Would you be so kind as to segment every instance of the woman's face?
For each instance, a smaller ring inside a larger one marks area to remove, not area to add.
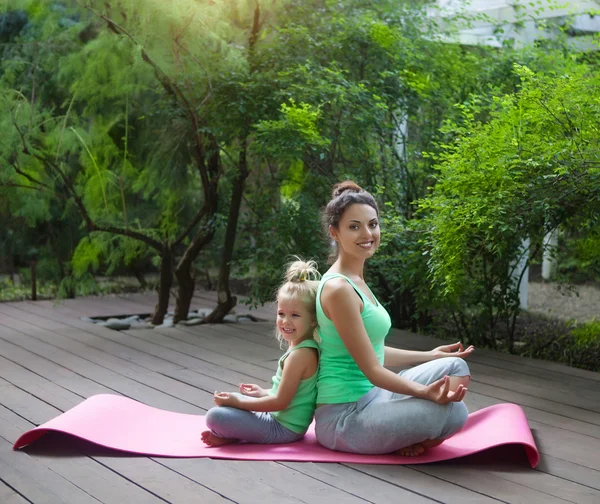
[[[337,242],[340,254],[348,255],[365,260],[372,256],[378,248],[380,241],[380,234],[379,221],[376,210],[369,205],[365,204],[353,204],[346,209],[339,222],[337,228],[330,226],[329,230],[332,237]]]

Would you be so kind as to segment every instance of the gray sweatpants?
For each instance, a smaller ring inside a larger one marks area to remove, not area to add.
[[[395,393],[375,387],[356,402],[324,405],[317,408],[315,416],[317,440],[324,446],[333,450],[365,454],[386,454],[428,439],[445,439],[461,430],[467,420],[468,412],[464,402],[455,402],[443,405],[436,404],[432,401]],[[426,385],[446,376],[469,376],[470,372],[466,362],[460,358],[449,357],[432,361],[397,373],[404,378]]]
[[[280,444],[293,442],[302,439],[305,435],[296,433],[283,426],[268,413],[264,412],[253,412],[230,407],[213,407],[206,414],[206,425],[215,436],[260,444]]]

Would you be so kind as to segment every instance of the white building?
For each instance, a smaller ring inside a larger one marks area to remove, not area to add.
[[[594,34],[600,32],[600,0],[573,0],[567,1],[527,0],[436,0],[437,7],[430,10],[431,16],[440,17],[452,16],[462,12],[471,16],[479,15],[480,19],[473,21],[470,26],[459,31],[459,42],[468,45],[483,44],[501,47],[503,40],[513,40],[518,44],[528,44],[543,38],[550,38],[556,35],[557,26],[566,26],[568,34],[576,45],[584,49],[593,49]],[[555,5],[561,5],[560,9]]]

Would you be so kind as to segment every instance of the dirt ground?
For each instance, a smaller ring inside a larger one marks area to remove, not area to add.
[[[564,320],[574,319],[580,323],[596,319],[600,320],[600,289],[595,285],[577,285],[570,290],[555,283],[534,281],[529,283],[529,311],[539,313]]]

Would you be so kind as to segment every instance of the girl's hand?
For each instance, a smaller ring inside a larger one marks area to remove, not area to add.
[[[255,384],[245,384],[243,383],[239,385],[239,390],[241,394],[251,397],[259,398],[268,395],[267,391]]]
[[[463,348],[463,344],[459,340],[459,342],[453,344],[447,345],[443,345],[436,348],[431,351],[434,358],[455,357],[465,358],[469,356],[474,350],[474,346],[470,346],[466,349]]]
[[[448,376],[445,377],[427,386],[425,391],[424,398],[428,399],[438,404],[447,404],[451,402],[459,402],[463,400],[468,389],[461,384],[460,384],[455,391],[450,391],[450,381]]]
[[[225,392],[214,392],[214,401],[217,406],[221,406],[238,407],[239,405],[239,398],[233,394]]]

